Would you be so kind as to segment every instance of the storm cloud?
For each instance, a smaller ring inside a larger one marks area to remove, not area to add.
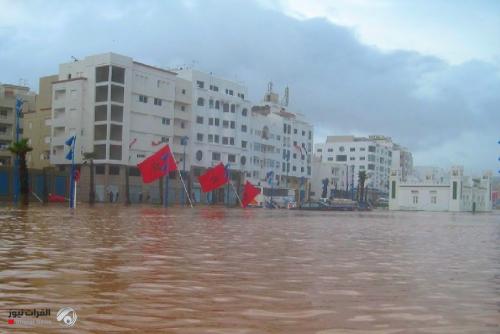
[[[7,9],[0,16],[0,81],[15,83],[24,77],[35,87],[39,76],[57,73],[59,63],[70,61],[70,56],[80,57],[110,51],[131,56],[140,61],[163,67],[191,65],[227,78],[244,82],[249,88],[250,98],[257,102],[263,95],[268,81],[272,80],[277,91],[282,91],[287,84],[291,92],[291,107],[305,115],[315,125],[316,139],[322,141],[327,134],[385,134],[414,151],[417,164],[448,166],[454,163],[463,164],[475,173],[487,168],[496,170],[500,132],[500,68],[498,64],[475,60],[453,65],[437,57],[409,51],[384,51],[361,43],[352,29],[334,24],[324,19],[298,20],[256,2],[244,1],[124,2],[54,2],[10,3],[0,1],[1,7]]]

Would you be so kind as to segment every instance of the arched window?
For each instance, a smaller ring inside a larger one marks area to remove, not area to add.
[[[203,157],[203,152],[200,150],[199,149],[196,153],[196,159],[199,161],[201,161]]]
[[[197,100],[197,105],[200,106],[204,106],[204,99],[201,97],[200,96]]]

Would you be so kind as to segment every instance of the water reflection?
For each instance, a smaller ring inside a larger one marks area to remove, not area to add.
[[[471,216],[440,213],[305,213],[275,210],[245,210],[217,208],[197,208],[193,210],[152,207],[97,206],[93,208],[79,207],[74,214],[65,208],[55,206],[50,208],[32,207],[28,211],[0,208],[1,231],[0,264],[0,309],[73,306],[80,317],[72,332],[87,333],[132,330],[146,332],[205,333],[261,333],[272,332],[295,333],[491,333],[500,331],[500,216],[496,214]],[[6,327],[7,312],[3,312],[0,327]],[[42,334],[45,329],[25,329]]]

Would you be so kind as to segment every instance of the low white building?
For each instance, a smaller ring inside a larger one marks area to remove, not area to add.
[[[428,211],[451,211],[455,212],[464,211],[475,211],[480,212],[491,211],[492,207],[491,190],[491,173],[485,173],[481,178],[474,178],[463,175],[463,167],[459,166],[453,166],[449,174],[449,177],[437,179],[430,178],[420,181],[416,178],[410,178],[406,182],[402,180],[401,170],[391,170],[390,185],[389,210]]]

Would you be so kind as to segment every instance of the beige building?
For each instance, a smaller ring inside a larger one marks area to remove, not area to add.
[[[8,150],[8,148],[15,139],[16,133],[16,120],[15,113],[16,97],[22,98],[25,102],[23,108],[23,115],[35,110],[36,93],[30,91],[29,87],[6,84],[0,84],[0,166],[10,166],[13,162],[13,156]],[[21,127],[20,138],[24,138],[22,120],[21,119],[20,129]]]
[[[50,125],[52,105],[52,84],[59,79],[57,75],[53,75],[40,78],[39,85],[39,94],[36,101],[36,110],[25,113],[24,118],[24,137],[29,138],[33,151],[29,153],[27,159],[29,168],[41,169],[50,166],[50,146],[51,130]]]

